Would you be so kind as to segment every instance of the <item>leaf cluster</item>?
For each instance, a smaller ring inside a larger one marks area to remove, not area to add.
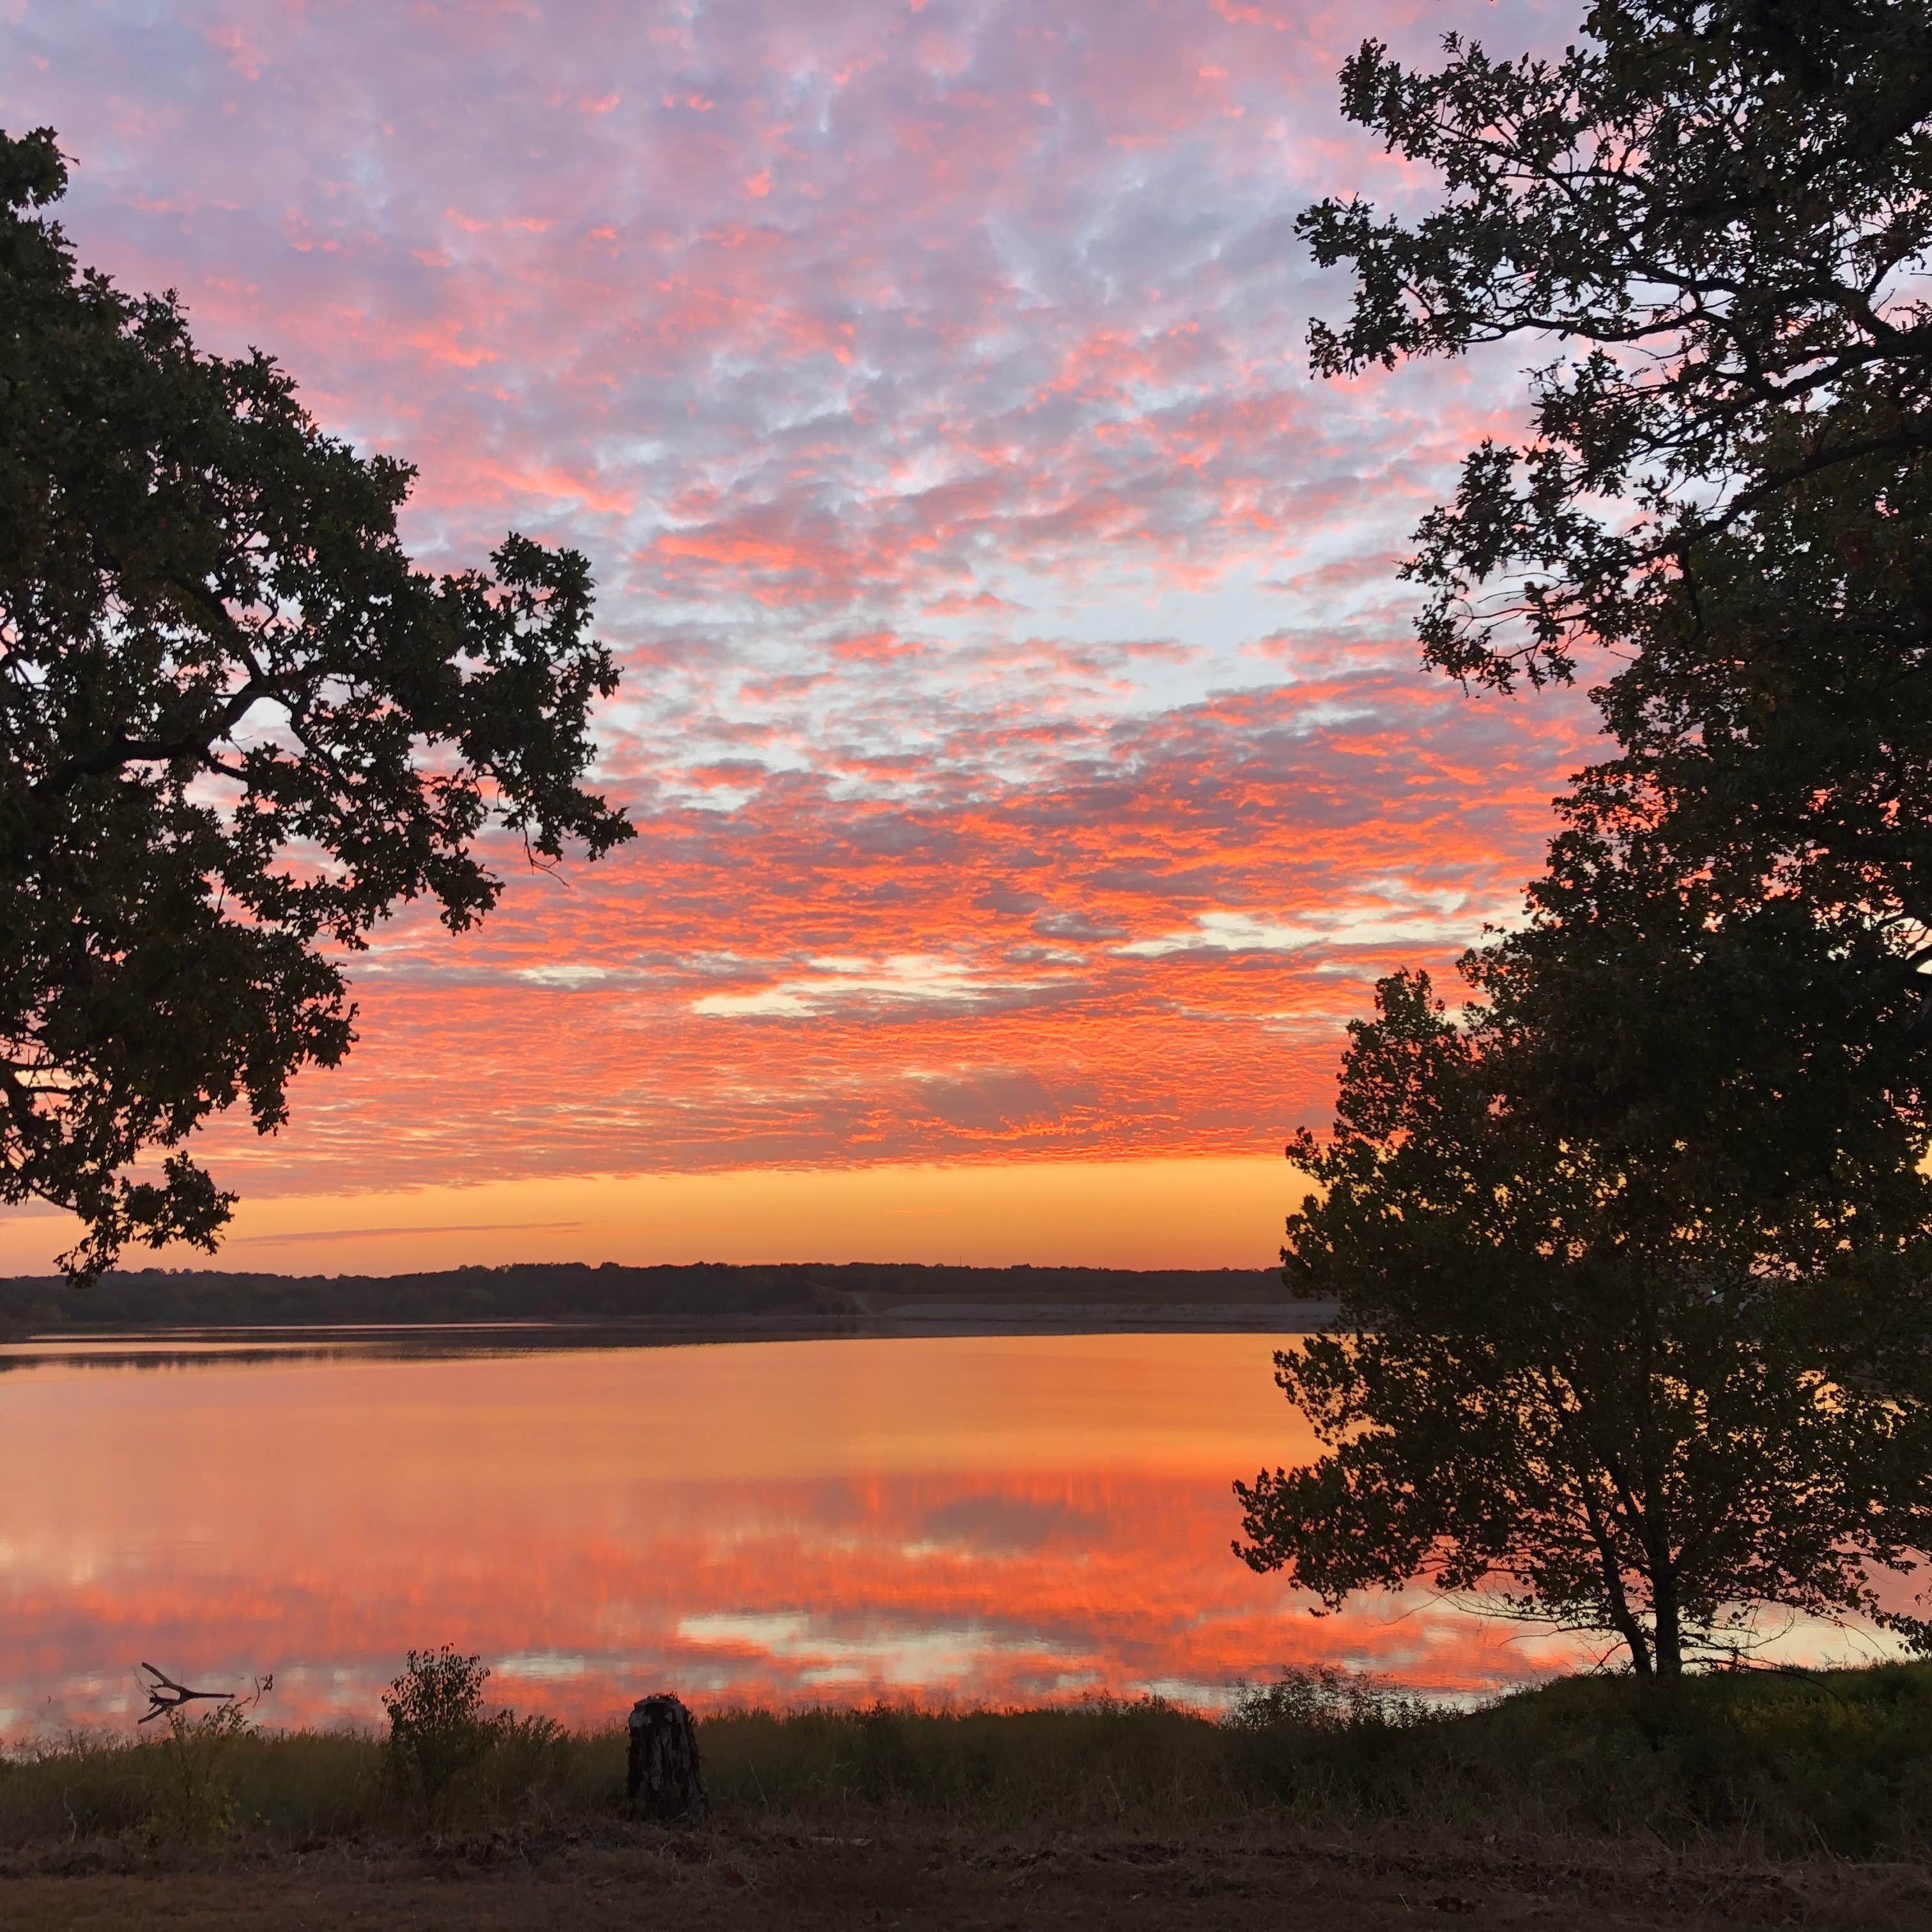
[[[1467,458],[1456,499],[1426,519],[1408,573],[1432,593],[1420,630],[1428,660],[1462,679],[1498,686],[1571,678],[1584,648],[1632,642],[1689,544],[1738,520],[1790,484],[1870,458],[1922,459],[1932,380],[1932,314],[1913,286],[1932,244],[1932,11],[1922,0],[1599,0],[1561,58],[1498,59],[1452,34],[1440,70],[1409,70],[1370,41],[1342,70],[1345,110],[1405,158],[1440,172],[1441,205],[1409,225],[1354,197],[1324,200],[1299,223],[1320,262],[1354,265],[1357,292],[1348,322],[1311,327],[1314,366],[1330,375],[1526,335],[1566,346],[1532,376],[1533,434],[1520,446],[1486,440]]]

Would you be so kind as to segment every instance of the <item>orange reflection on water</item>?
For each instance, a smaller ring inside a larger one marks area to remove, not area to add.
[[[1426,1602],[1382,1600],[1318,1621],[1278,1579],[1256,1577],[1233,1558],[1232,1477],[1307,1456],[1311,1443],[1270,1380],[1270,1340],[1246,1334],[845,1340],[390,1360],[365,1355],[263,1362],[224,1356],[149,1369],[45,1359],[1,1375],[0,1728],[8,1733],[134,1709],[131,1666],[144,1658],[188,1680],[220,1684],[272,1671],[280,1721],[370,1720],[404,1650],[448,1641],[489,1658],[506,1700],[584,1722],[610,1719],[646,1690],[671,1687],[698,1705],[902,1698],[1003,1702],[1156,1690],[1208,1702],[1289,1661],[1340,1660],[1436,1690],[1466,1690],[1537,1675],[1576,1653]]]

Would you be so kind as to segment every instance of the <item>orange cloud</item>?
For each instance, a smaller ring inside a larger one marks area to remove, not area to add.
[[[624,689],[598,716],[601,784],[634,811],[641,836],[604,865],[533,878],[505,842],[506,900],[479,932],[454,938],[406,908],[352,964],[362,1042],[344,1070],[298,1082],[290,1126],[270,1142],[227,1123],[207,1143],[220,1172],[254,1200],[448,1186],[488,1167],[506,1186],[593,1175],[1105,1168],[1118,1162],[1258,1159],[1328,1108],[1343,1024],[1394,964],[1447,964],[1535,868],[1552,794],[1588,752],[1589,716],[1574,698],[1486,705],[1423,679],[1393,563],[1471,440],[1516,425],[1520,378],[1498,359],[1316,386],[1301,368],[1306,316],[1333,300],[1293,241],[1292,210],[1336,178],[1396,195],[1417,187],[1340,120],[1331,75],[1357,29],[1426,39],[1428,10],[1393,0],[1367,23],[1242,6],[1141,10],[1083,0],[1046,24],[1022,10],[815,14],[752,0],[614,38],[579,11],[287,9],[212,40],[185,18],[124,34],[84,20],[40,108],[83,158],[64,216],[81,250],[132,286],[182,287],[211,346],[272,347],[329,430],[418,465],[405,537],[430,567],[474,563],[512,526],[587,550]]]

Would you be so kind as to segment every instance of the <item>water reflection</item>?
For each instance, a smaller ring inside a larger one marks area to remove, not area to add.
[[[668,1685],[700,1704],[901,1697],[1001,1702],[1153,1690],[1209,1701],[1288,1660],[1334,1660],[1383,1670],[1433,1690],[1466,1690],[1522,1678],[1576,1654],[1557,1640],[1484,1624],[1418,1598],[1316,1621],[1277,1580],[1254,1577],[1233,1558],[1231,1477],[1304,1455],[1310,1445],[1270,1380],[1266,1336],[1171,1335],[850,1340],[400,1358],[384,1344],[330,1342],[328,1354],[189,1352],[194,1372],[156,1375],[46,1351],[1,1381],[0,1724],[7,1732],[134,1711],[130,1666],[143,1657],[200,1683],[274,1671],[280,1720],[368,1720],[404,1648],[447,1640],[488,1656],[509,1700],[582,1721],[606,1719],[645,1690]]]
[[[399,1324],[313,1327],[183,1328],[136,1334],[64,1334],[0,1344],[0,1376],[34,1367],[178,1370],[253,1363],[447,1360],[687,1344],[705,1340],[692,1324],[655,1321],[608,1324],[532,1320],[458,1324]]]

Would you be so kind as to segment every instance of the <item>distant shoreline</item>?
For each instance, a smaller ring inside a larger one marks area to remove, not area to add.
[[[580,1264],[522,1264],[393,1276],[292,1276],[201,1270],[116,1272],[83,1288],[56,1276],[0,1279],[0,1340],[40,1343],[191,1336],[208,1346],[231,1339],[403,1340],[412,1334],[508,1345],[536,1330],[593,1342],[803,1339],[816,1336],[954,1336],[1185,1332],[1304,1333],[1333,1322],[1334,1305],[1291,1300],[1274,1270],[1150,1270],[872,1264],[672,1264],[644,1268]]]
[[[1129,1335],[1139,1334],[1246,1334],[1282,1336],[1312,1332],[1334,1319],[1333,1304],[1297,1303],[1216,1308],[1068,1307],[954,1304],[893,1312],[890,1316],[648,1316],[625,1321],[558,1318],[472,1322],[172,1324],[111,1328],[75,1327],[0,1335],[0,1367],[65,1359],[104,1365],[230,1354],[250,1358],[313,1355],[340,1348],[398,1355],[506,1353],[788,1341]]]

